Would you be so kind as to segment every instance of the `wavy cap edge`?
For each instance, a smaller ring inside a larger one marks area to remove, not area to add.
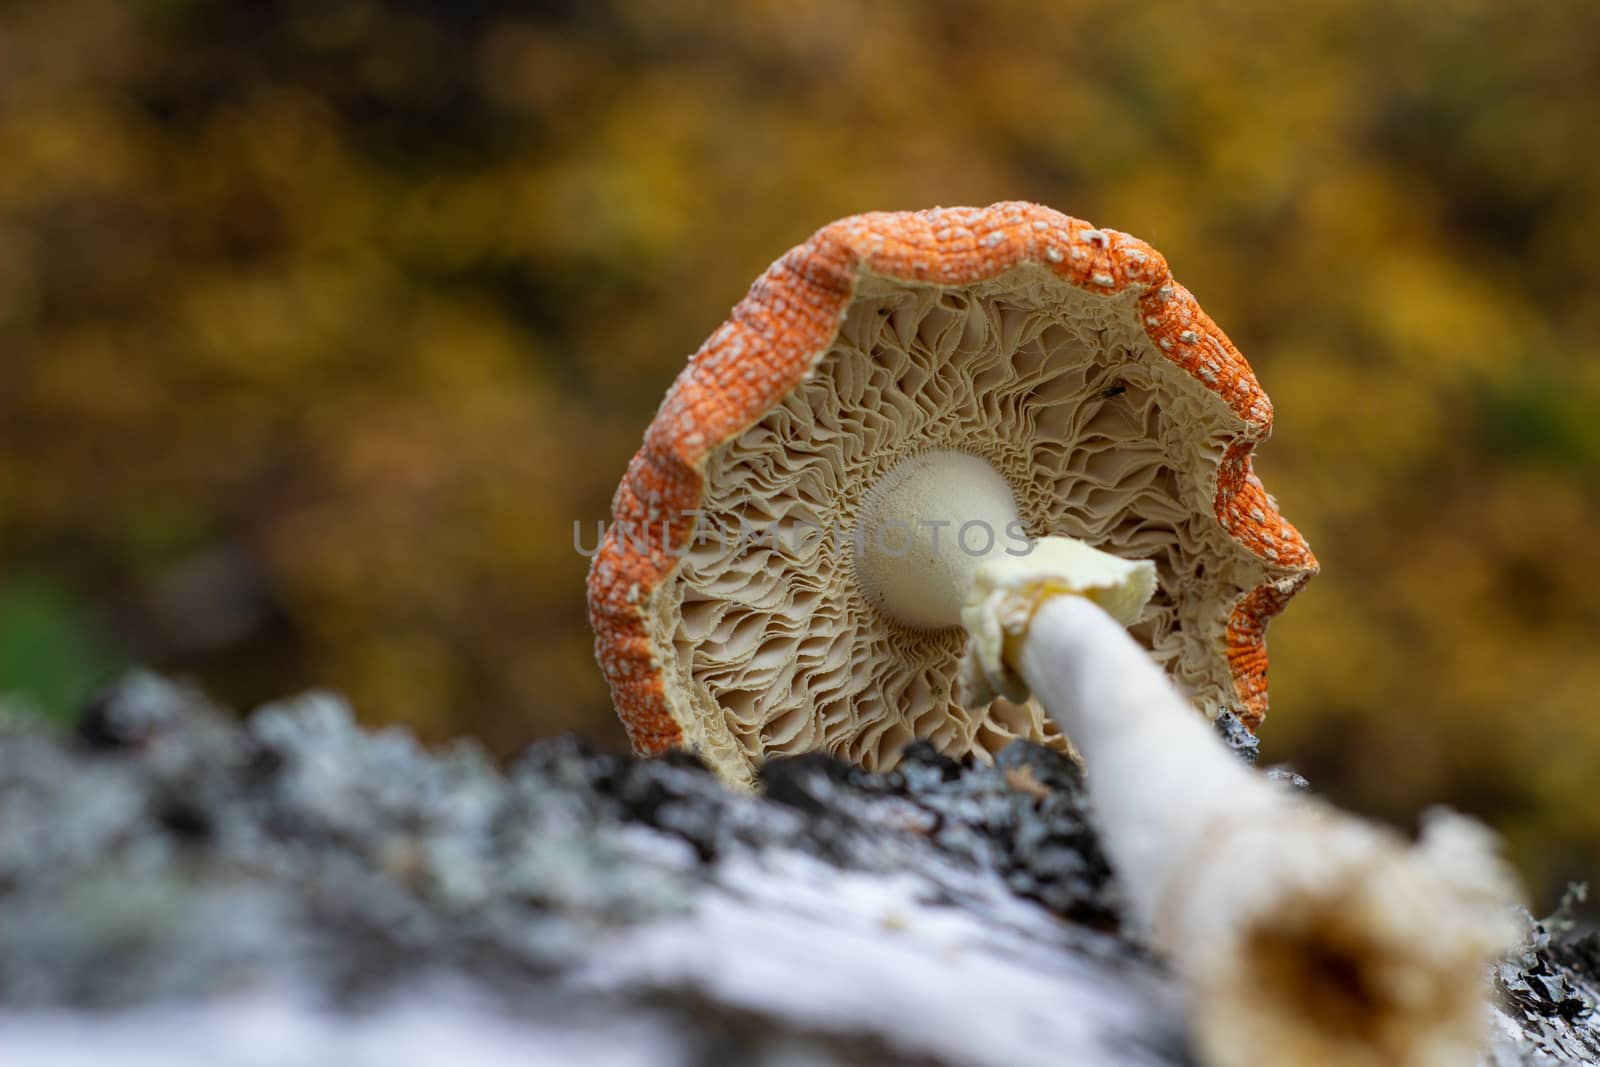
[[[1213,510],[1230,536],[1283,576],[1249,591],[1234,607],[1225,630],[1225,646],[1243,721],[1255,730],[1267,713],[1265,626],[1319,568],[1304,538],[1281,514],[1252,471],[1251,452],[1272,431],[1272,406],[1243,356],[1185,288],[1175,282],[1163,256],[1143,241],[1028,202],[1010,201],[985,207],[860,214],[832,222],[776,260],[694,355],[669,390],[613,497],[613,520],[591,564],[587,584],[596,655],[635,753],[654,756],[684,742],[685,726],[674,717],[660,652],[650,646],[646,621],[647,601],[671,574],[695,530],[692,513],[703,499],[703,464],[712,451],[756,422],[802,380],[833,343],[863,271],[902,281],[954,286],[980,282],[1024,264],[1039,265],[1084,291],[1107,297],[1134,291],[1146,336],[1172,363],[1224,401],[1242,424],[1219,467]],[[638,530],[645,523],[657,536],[631,540],[617,531]]]

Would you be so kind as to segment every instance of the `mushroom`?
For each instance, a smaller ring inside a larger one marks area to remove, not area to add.
[[[950,754],[993,753],[1017,738],[1067,745],[1036,701],[964,698],[958,683],[966,640],[960,613],[979,564],[1044,538],[1035,559],[1051,554],[1054,537],[1070,537],[1138,565],[1144,606],[1119,605],[1123,619],[1191,702],[1208,715],[1230,706],[1253,727],[1267,712],[1265,625],[1317,568],[1311,552],[1251,472],[1251,449],[1270,432],[1271,407],[1242,356],[1170,274],[1160,254],[1136,239],[1028,203],[1001,203],[988,208],[860,215],[831,224],[777,261],[691,360],[668,394],[614,497],[614,519],[593,561],[588,588],[598,656],[635,750],[650,755],[678,745],[696,750],[729,781],[749,787],[762,758],[822,748],[871,768],[888,767],[906,742],[923,736]]]
[[[774,264],[678,377],[620,485],[588,585],[598,656],[637,751],[693,747],[732,783],[749,785],[761,756],[821,747],[872,767],[887,765],[907,739],[927,735],[949,752],[992,751],[1018,736],[1064,744],[1061,728],[1082,751],[1103,842],[1129,893],[1131,917],[1170,958],[1193,992],[1198,1048],[1213,1067],[1276,1063],[1429,1067],[1473,1063],[1481,1034],[1484,963],[1514,942],[1511,883],[1485,831],[1459,816],[1433,816],[1419,845],[1285,790],[1239,764],[1199,714],[1232,705],[1253,728],[1266,712],[1264,625],[1316,570],[1315,558],[1251,473],[1250,451],[1270,430],[1271,408],[1245,362],[1146,244],[1033,205],[1009,202],[986,208],[856,216],[830,225]]]

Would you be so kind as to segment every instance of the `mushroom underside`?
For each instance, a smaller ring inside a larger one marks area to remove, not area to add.
[[[1196,706],[1210,714],[1236,699],[1222,638],[1230,612],[1246,593],[1279,575],[1230,536],[1213,513],[1218,467],[1229,445],[1249,430],[1221,399],[1162,355],[1141,328],[1136,293],[1096,296],[1031,265],[982,282],[948,287],[865,275],[833,343],[783,401],[707,456],[700,533],[646,605],[649,639],[670,679],[666,699],[688,742],[731,777],[749,780],[761,758],[822,749],[874,769],[890,766],[906,742],[924,737],[949,754],[993,754],[1016,738],[1067,744],[1034,701],[966,707],[956,686],[966,633],[959,627],[912,629],[873,607],[853,574],[853,526],[876,480],[908,458],[932,450],[961,451],[985,460],[1008,481],[1029,537],[1065,534],[1124,558],[1152,560],[1159,588],[1131,630]]]

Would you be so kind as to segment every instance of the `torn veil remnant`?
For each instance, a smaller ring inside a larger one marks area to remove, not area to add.
[[[1125,621],[1195,705],[1209,712],[1228,705],[1254,726],[1266,711],[1264,626],[1316,569],[1314,557],[1251,472],[1251,449],[1270,432],[1271,407],[1244,360],[1147,244],[1029,203],[1002,203],[987,208],[859,215],[829,225],[776,262],[692,359],[667,396],[614,497],[614,520],[590,570],[589,596],[599,658],[636,751],[694,748],[730,781],[748,785],[761,758],[822,748],[870,767],[887,767],[907,740],[926,736],[947,753],[994,752],[1014,738],[1063,742],[1034,701],[964,701],[957,685],[966,637],[959,613],[976,568],[1031,539],[1066,536],[1153,567],[1149,600]],[[930,562],[941,578],[920,589],[908,554]]]

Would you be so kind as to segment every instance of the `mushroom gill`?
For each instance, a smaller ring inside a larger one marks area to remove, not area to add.
[[[916,630],[873,608],[852,573],[852,532],[864,500],[881,477],[909,457],[932,450],[960,451],[986,460],[1009,484],[1029,536],[1072,536],[1121,557],[1154,561],[1160,588],[1130,630],[1197,706],[1211,714],[1236,695],[1221,636],[1238,601],[1275,577],[1269,562],[1243,548],[1214,516],[1217,469],[1242,423],[1225,402],[1159,352],[1139,324],[1136,294],[1092,295],[1038,265],[1024,264],[987,280],[950,287],[863,275],[835,340],[804,381],[744,431],[709,452],[703,467],[702,532],[649,601],[645,613],[654,647],[671,650],[669,699],[693,703],[674,717],[706,726],[699,746],[750,771],[764,758],[822,749],[872,768],[890,766],[906,741],[925,736],[947,753],[996,752],[1017,737],[1066,745],[1035,701],[963,707],[956,688],[966,635],[961,626]]]

